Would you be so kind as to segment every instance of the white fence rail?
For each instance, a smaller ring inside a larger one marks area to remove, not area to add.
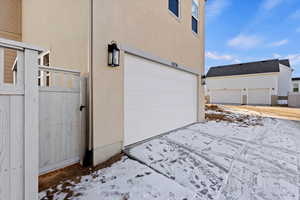
[[[37,83],[38,67],[37,63],[38,57],[38,53],[43,50],[21,43],[3,39],[0,38],[0,200],[38,200],[38,137],[38,88]],[[15,79],[13,84],[8,84],[4,83],[4,48],[17,50],[17,70]]]
[[[75,163],[79,162],[80,160],[85,141],[83,138],[84,136],[84,132],[81,121],[85,119],[81,114],[80,107],[83,102],[81,102],[81,88],[82,90],[81,83],[85,80],[80,78],[80,72],[76,71],[59,68],[40,66],[39,68],[41,76],[39,91],[39,139],[40,149],[39,156],[40,174],[46,173]]]

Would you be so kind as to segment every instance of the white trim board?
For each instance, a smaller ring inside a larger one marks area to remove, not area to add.
[[[38,53],[42,53],[44,50],[44,49],[31,45],[20,42],[15,41],[6,39],[0,37],[0,45],[6,47],[6,48],[10,48],[20,50],[28,49],[31,50],[38,51]]]
[[[222,76],[206,77],[206,79],[220,79],[229,78],[244,77],[262,76],[268,76],[277,75],[280,73],[278,72],[268,72],[266,73],[262,73],[248,74],[234,75]]]
[[[121,46],[121,50],[122,50],[126,53],[143,58],[157,63],[162,64],[168,67],[186,72],[199,76],[201,75],[200,71],[192,68],[183,66],[171,61],[152,55],[141,50],[140,50],[126,46]]]

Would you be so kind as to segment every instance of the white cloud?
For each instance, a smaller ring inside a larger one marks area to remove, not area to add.
[[[245,35],[241,34],[229,40],[227,44],[229,45],[227,46],[235,47],[241,49],[251,49],[257,47],[260,43],[261,45],[262,39],[260,37],[253,35]]]
[[[266,10],[271,10],[276,7],[280,5],[280,4],[284,2],[284,0],[264,0],[262,4],[262,8]]]
[[[242,61],[238,59],[234,59],[233,62],[234,63],[241,63]]]
[[[280,54],[274,53],[273,56],[274,58],[279,59],[289,59],[293,68],[298,68],[296,69],[300,70],[300,53],[296,54],[290,54],[286,56],[281,56]]]
[[[277,41],[270,44],[271,47],[277,47],[285,45],[290,41],[288,39],[284,39],[284,40]]]
[[[207,16],[211,18],[213,18],[218,16],[222,14],[222,13],[230,4],[229,0],[212,0],[210,4],[209,2],[206,9]]]
[[[280,54],[275,53],[273,54],[273,58],[274,58],[278,59],[282,57]]]
[[[214,52],[208,51],[206,54],[206,58],[213,60],[224,61],[228,61],[232,63],[241,63],[241,62],[236,56],[227,54],[220,54],[216,52]]]
[[[209,51],[206,53],[206,57],[213,60],[224,60],[229,61],[234,59],[232,55],[228,55],[228,54],[221,55],[216,52],[213,52]]]
[[[293,66],[294,65],[298,65],[299,67],[300,63],[300,53],[298,54],[291,54],[286,57],[286,58],[290,59],[290,60]]]
[[[289,16],[289,18],[294,19],[300,19],[300,9],[297,10]]]
[[[300,76],[300,53],[298,54],[293,54],[286,56],[288,57],[285,57],[289,59],[291,63],[291,67],[296,70],[293,73],[298,76],[298,73]]]

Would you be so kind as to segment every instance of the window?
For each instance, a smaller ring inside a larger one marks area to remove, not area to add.
[[[180,15],[180,0],[169,0],[169,10],[177,17],[181,16]]]
[[[41,86],[41,82],[42,76],[41,75],[41,71],[39,69],[38,74],[38,86]]]
[[[38,80],[38,85],[41,86],[50,86],[50,72],[43,71],[39,71]],[[41,55],[38,61],[39,65],[46,66],[50,67],[50,52],[48,52],[46,53]]]
[[[43,65],[46,66],[50,66],[49,55],[49,53],[45,54],[42,58],[43,58]]]
[[[197,34],[198,34],[198,28],[199,12],[199,5],[198,0],[192,0],[192,31]]]
[[[298,83],[294,83],[293,86],[293,92],[299,92],[299,84]]]

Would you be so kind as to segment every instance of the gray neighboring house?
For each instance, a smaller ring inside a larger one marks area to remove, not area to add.
[[[211,67],[206,76],[206,98],[208,103],[219,104],[254,105],[268,105],[287,104],[288,96],[289,92],[291,92],[291,81],[292,69],[289,60],[284,60],[275,59],[271,60],[267,60],[254,62],[236,64],[223,66]]]

